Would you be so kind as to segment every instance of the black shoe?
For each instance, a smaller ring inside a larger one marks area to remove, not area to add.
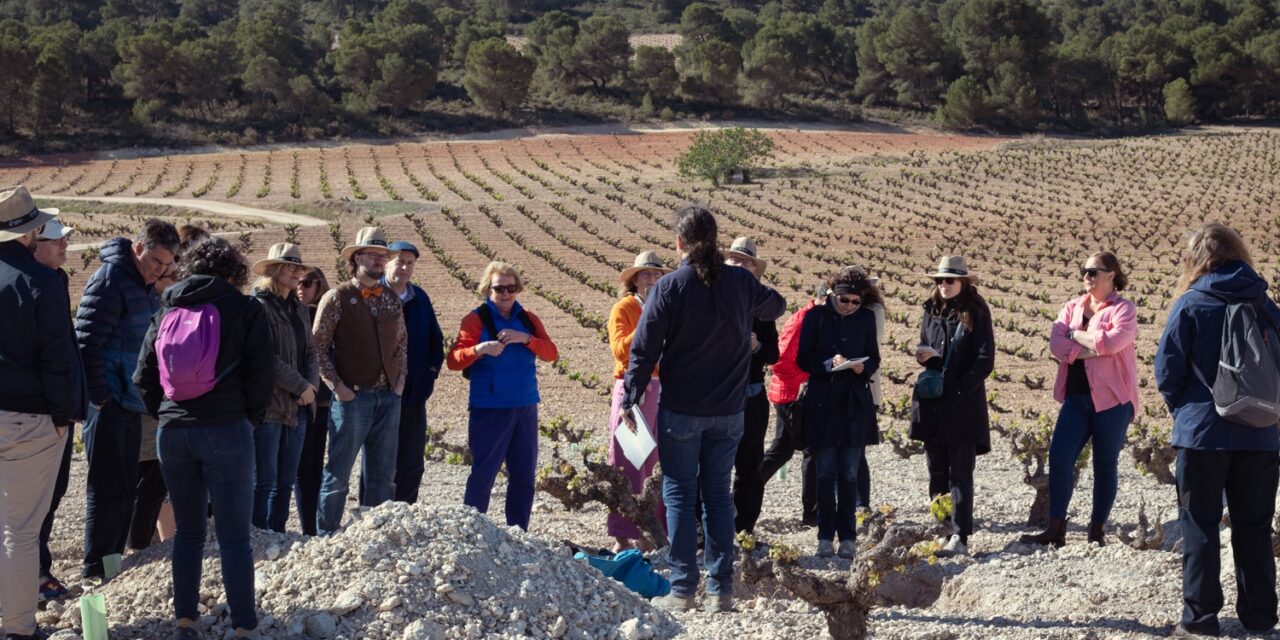
[[[1182,638],[1186,639],[1193,638],[1218,637],[1220,633],[1218,629],[1203,629],[1196,627],[1189,627],[1180,622],[1175,627],[1168,637],[1173,638]]]

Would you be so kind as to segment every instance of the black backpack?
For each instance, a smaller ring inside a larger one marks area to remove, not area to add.
[[[1280,420],[1280,329],[1262,304],[1254,301],[1238,301],[1219,298],[1226,302],[1226,306],[1217,371],[1213,384],[1209,384],[1202,372],[1192,367],[1200,381],[1211,389],[1216,412],[1225,419],[1243,425],[1258,428],[1273,428]]]
[[[488,304],[481,304],[474,311],[479,317],[485,330],[488,332],[492,339],[497,339],[498,331],[491,311]],[[517,316],[520,321],[530,335],[535,335],[534,323],[526,311],[522,309]],[[464,379],[470,380],[471,376],[471,368],[468,367],[462,371]]]

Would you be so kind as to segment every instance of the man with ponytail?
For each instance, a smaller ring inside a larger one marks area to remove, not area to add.
[[[748,269],[726,265],[717,245],[717,224],[710,210],[692,205],[675,212],[676,244],[682,256],[679,268],[654,284],[639,321],[632,344],[621,409],[629,429],[637,429],[630,407],[640,404],[656,364],[661,360],[663,384],[658,413],[659,459],[664,477],[663,493],[671,542],[671,594],[652,601],[665,609],[692,610],[699,580],[694,505],[700,489],[704,505],[706,538],[705,562],[708,572],[706,609],[720,611],[732,610],[734,509],[730,494],[730,478],[743,425],[753,320],[774,321],[785,312],[786,302],[780,294],[762,284]]]

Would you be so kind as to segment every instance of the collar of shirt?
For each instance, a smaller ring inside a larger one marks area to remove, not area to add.
[[[414,289],[411,283],[406,285],[404,294],[399,294],[399,297],[402,303],[406,303],[415,297]],[[381,285],[389,289],[394,292],[395,290],[385,276],[381,279]]]

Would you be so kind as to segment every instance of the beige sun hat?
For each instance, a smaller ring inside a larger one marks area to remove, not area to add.
[[[669,273],[673,270],[665,266],[656,253],[651,251],[646,251],[637,255],[633,263],[633,266],[622,271],[620,275],[620,282],[625,285],[639,272],[645,270],[661,270],[664,274]]]
[[[256,275],[264,275],[269,266],[277,264],[286,264],[302,266],[309,271],[316,269],[303,262],[300,249],[297,245],[290,243],[278,243],[270,247],[267,258],[256,262],[251,269]]]
[[[14,240],[54,219],[60,211],[55,208],[38,209],[26,187],[21,186],[7,187],[0,190],[0,242]]]
[[[385,253],[390,253],[385,233],[383,230],[377,227],[366,227],[361,229],[356,236],[355,243],[344,248],[341,253],[341,257],[344,261],[350,259],[351,255],[359,251],[366,250],[379,250]]]
[[[940,259],[936,272],[928,274],[927,277],[932,278],[941,278],[950,277],[970,280],[973,284],[978,281],[978,276],[969,270],[964,257],[960,256],[945,256]]]
[[[758,257],[757,248],[754,239],[747,237],[739,237],[734,239],[727,253],[736,257],[750,261],[756,265],[755,271],[757,276],[763,275],[766,270],[768,265],[768,261]]]

